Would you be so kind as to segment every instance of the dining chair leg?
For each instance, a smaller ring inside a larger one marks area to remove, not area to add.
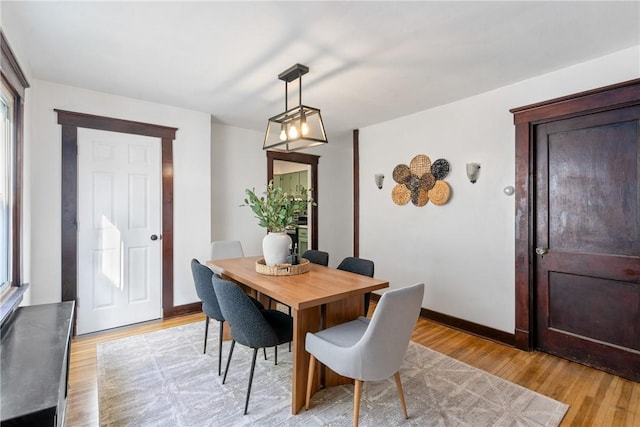
[[[277,350],[278,350],[277,346],[274,346],[274,353],[275,363],[273,364],[277,365]]]
[[[225,373],[224,375],[222,384],[226,384],[225,383],[229,369],[230,364],[234,348],[235,344],[235,340],[232,340],[229,353],[227,362],[226,364]]]
[[[203,354],[206,354],[206,350],[208,333],[209,321],[210,319],[207,315],[205,318],[205,328],[204,341],[204,345]]]
[[[267,358],[266,348],[263,348],[264,358],[265,360],[269,360]]]
[[[358,427],[359,413],[360,403],[362,384],[362,380],[355,379],[354,401],[353,422],[353,427]]]
[[[400,401],[403,413],[404,418],[408,420],[408,415],[402,386],[400,377],[399,372],[396,372],[394,376],[395,378],[397,389],[398,394]]]
[[[258,348],[254,348],[251,367],[249,380],[246,398],[244,413],[244,415],[246,415],[248,410],[248,406],[250,395],[252,383],[255,367]]]
[[[219,343],[218,372],[219,377],[221,374],[222,351],[223,337],[223,327],[224,321],[220,321],[219,324]]]
[[[316,359],[314,355],[310,355],[309,364],[306,395],[305,406],[305,410],[308,410],[310,406],[311,390],[312,390],[313,382],[315,371]]]

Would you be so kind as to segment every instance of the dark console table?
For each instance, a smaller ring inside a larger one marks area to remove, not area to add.
[[[1,342],[1,371],[0,407],[1,426],[63,426],[68,382],[70,339],[74,307],[73,301],[59,303],[30,306],[18,308],[2,327]]]

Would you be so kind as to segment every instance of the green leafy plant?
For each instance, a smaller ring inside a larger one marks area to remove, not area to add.
[[[297,215],[306,210],[309,203],[315,205],[311,195],[311,189],[306,189],[302,188],[300,193],[296,195],[284,192],[282,188],[274,186],[273,181],[270,181],[265,192],[260,196],[256,195],[255,190],[246,189],[245,192],[248,197],[244,199],[244,204],[240,206],[249,206],[259,221],[258,225],[265,228],[270,232],[284,232],[287,227],[296,226]],[[307,198],[301,198],[299,194],[307,194]]]

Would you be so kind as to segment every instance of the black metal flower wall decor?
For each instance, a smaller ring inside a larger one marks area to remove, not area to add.
[[[450,195],[450,186],[444,179],[448,175],[450,167],[448,161],[444,159],[438,159],[432,162],[428,156],[424,154],[418,154],[410,161],[409,165],[399,164],[393,169],[393,178],[396,183],[391,193],[393,202],[399,205],[405,205],[410,201],[416,206],[425,206],[430,200],[433,205],[443,205],[448,202]]]

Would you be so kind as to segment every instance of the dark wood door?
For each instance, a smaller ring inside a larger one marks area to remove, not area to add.
[[[640,105],[535,125],[533,129],[535,145],[535,256],[535,278],[534,287],[536,326],[535,344],[538,349],[613,373],[640,382]]]

